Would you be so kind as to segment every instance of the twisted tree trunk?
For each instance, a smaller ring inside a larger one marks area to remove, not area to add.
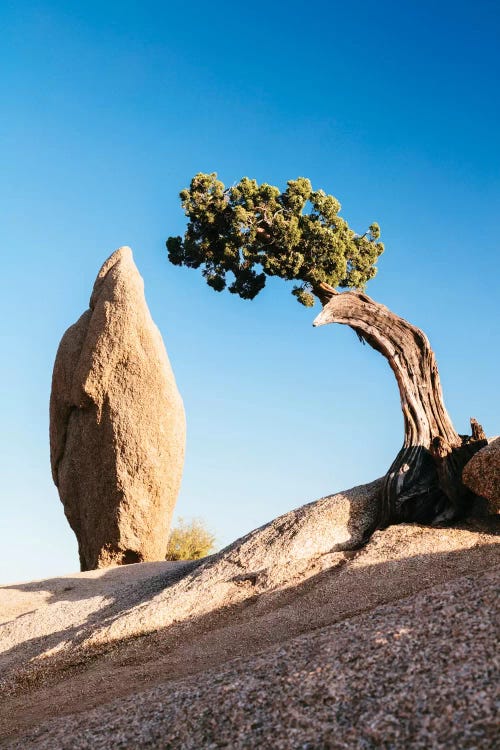
[[[381,492],[378,526],[383,527],[391,523],[414,521],[423,523],[452,521],[464,514],[473,497],[461,481],[462,468],[474,453],[486,443],[480,426],[474,427],[472,438],[458,435],[445,408],[435,356],[424,333],[363,293],[354,291],[339,293],[323,284],[317,292],[325,307],[312,324],[316,326],[332,323],[344,324],[353,328],[360,338],[382,354],[388,361],[398,383],[404,420],[404,444],[387,472]]]

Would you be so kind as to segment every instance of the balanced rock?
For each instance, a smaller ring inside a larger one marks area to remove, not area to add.
[[[462,476],[463,482],[477,495],[484,498],[489,501],[489,507],[490,511],[496,513],[500,512],[500,437],[493,440],[486,446],[477,452],[464,468]]]
[[[52,475],[63,503],[66,516],[78,540],[81,570],[89,570],[113,565],[164,559],[172,514],[181,481],[185,446],[185,416],[182,402],[161,336],[152,319],[144,297],[144,286],[128,247],[120,247],[103,265],[95,282],[88,310],[64,334],[55,359],[50,404],[50,439]]]

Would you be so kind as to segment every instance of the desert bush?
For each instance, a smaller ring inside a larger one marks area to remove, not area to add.
[[[177,524],[172,528],[167,549],[166,560],[172,561],[183,560],[195,560],[206,556],[214,549],[215,541],[215,536],[207,528],[203,520],[196,518],[189,521],[179,518]]]

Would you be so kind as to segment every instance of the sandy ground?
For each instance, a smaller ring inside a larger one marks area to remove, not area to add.
[[[187,564],[175,562],[153,562],[131,565],[126,568],[120,567],[68,574],[61,577],[25,583],[17,583],[0,587],[0,624],[8,622],[46,607],[59,601],[76,602],[92,598],[105,600],[116,597],[120,589],[147,581],[166,571],[186,570]]]
[[[404,525],[376,532],[367,546],[355,552],[326,551],[328,539],[318,542],[301,555],[292,549],[303,550],[319,509],[312,505],[249,535],[201,564],[147,563],[0,588],[1,747],[165,747],[180,748],[229,747],[310,748],[363,747],[441,747],[492,748],[495,640],[494,575],[500,562],[498,538],[490,525],[443,529]]]

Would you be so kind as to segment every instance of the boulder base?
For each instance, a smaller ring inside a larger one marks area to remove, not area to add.
[[[467,463],[463,471],[462,477],[464,484],[472,490],[475,494],[488,500],[489,504],[489,510],[494,513],[500,513],[500,437],[496,437],[486,446],[476,453],[472,459]]]

